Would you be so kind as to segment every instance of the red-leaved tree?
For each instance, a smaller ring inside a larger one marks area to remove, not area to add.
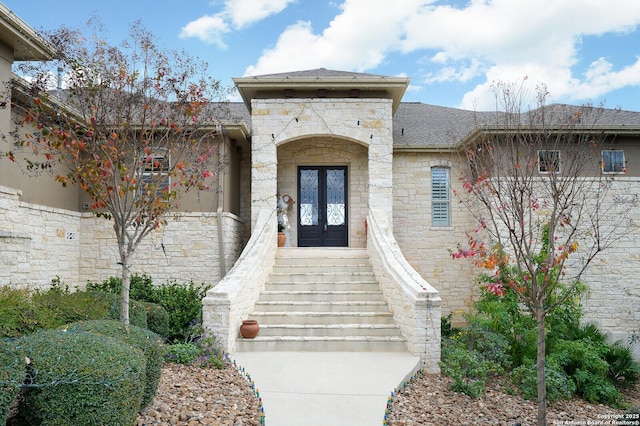
[[[497,83],[494,88],[499,107],[497,113],[480,116],[476,133],[470,137],[462,150],[462,190],[455,193],[476,221],[475,229],[469,231],[467,242],[451,254],[455,258],[472,258],[477,266],[490,271],[490,282],[485,284],[485,289],[501,297],[508,285],[537,322],[538,425],[546,425],[545,334],[545,317],[574,293],[585,272],[596,256],[616,241],[628,226],[627,215],[628,205],[618,202],[624,198],[624,188],[614,188],[614,174],[603,174],[604,169],[624,173],[624,165],[603,164],[602,151],[611,147],[615,138],[601,122],[603,114],[613,115],[616,111],[590,106],[546,105],[548,93],[544,84],[537,87],[535,109],[522,110],[527,87],[524,82],[520,84]],[[611,189],[620,189],[615,198]]]
[[[127,325],[129,321],[130,268],[133,255],[140,242],[154,230],[166,224],[167,213],[175,210],[182,195],[191,190],[212,191],[213,177],[222,171],[223,160],[218,156],[219,126],[224,110],[220,101],[227,93],[220,83],[207,75],[207,66],[184,52],[170,52],[160,48],[152,35],[138,22],[131,26],[130,37],[119,46],[111,45],[105,41],[99,24],[91,27],[96,31],[89,37],[65,28],[46,35],[58,53],[58,60],[43,64],[27,64],[18,70],[25,79],[14,81],[13,91],[20,100],[13,105],[19,118],[12,134],[16,148],[3,154],[11,160],[24,162],[26,171],[50,172],[55,180],[64,186],[77,185],[88,194],[93,212],[112,221],[118,246],[122,282],[120,318]],[[59,72],[63,74],[64,87],[55,90]]]

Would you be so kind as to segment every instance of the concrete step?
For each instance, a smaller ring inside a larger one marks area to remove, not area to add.
[[[260,328],[258,336],[253,339],[240,338],[237,342],[237,351],[407,351],[406,343],[393,319],[364,249],[332,248],[280,248],[277,253],[275,266],[250,318],[258,321]]]
[[[362,336],[399,336],[399,327],[392,323],[390,324],[325,324],[321,325],[317,324],[261,324],[259,332],[259,336],[263,337],[272,336],[305,336],[320,337],[324,336],[331,337]]]
[[[269,283],[285,282],[308,283],[328,283],[351,282],[358,282],[363,281],[368,282],[375,281],[375,276],[371,268],[364,272],[352,271],[347,268],[342,269],[338,268],[328,271],[326,267],[324,272],[309,273],[307,272],[294,272],[290,273],[276,268],[269,276]]]
[[[320,313],[325,312],[342,312],[346,311],[353,312],[388,312],[388,305],[383,301],[341,301],[337,302],[329,301],[322,302],[308,301],[260,301],[255,304],[254,313],[259,312],[298,312],[300,311]]]
[[[322,282],[296,282],[292,280],[285,280],[284,277],[281,281],[268,283],[265,287],[265,291],[380,291],[379,285],[375,280],[354,282],[350,281]]]
[[[273,291],[269,290],[261,293],[259,301],[311,301],[315,302],[326,301],[336,302],[343,301],[383,301],[382,291],[377,290],[368,291],[366,290],[340,291],[334,290],[297,290],[281,291],[277,290]]]
[[[385,352],[401,352],[407,350],[406,342],[400,337],[372,336],[346,337],[339,337],[289,336],[272,336],[262,337],[260,335],[253,339],[237,339],[237,351],[301,351],[348,352],[365,351],[370,352],[374,351]]]
[[[258,320],[259,325],[268,324],[289,324],[324,325],[347,324],[394,324],[393,317],[390,312],[354,312],[350,311],[342,312],[300,312],[283,311],[279,312],[254,312],[248,318]]]

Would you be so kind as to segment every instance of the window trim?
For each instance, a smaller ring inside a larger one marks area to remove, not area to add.
[[[626,174],[626,161],[625,157],[624,150],[620,149],[608,149],[601,151],[601,169],[604,174]],[[612,153],[614,152],[618,152],[622,154],[622,161],[618,163],[612,162],[614,166],[613,170],[607,170],[607,163],[604,157],[606,153]],[[617,164],[621,167],[617,171],[615,167]]]
[[[561,157],[561,150],[553,149],[538,150],[537,155],[538,173],[543,174],[549,174],[553,173],[557,174],[561,173],[562,165],[561,167],[562,162]],[[543,157],[544,153],[553,153],[557,153],[557,159],[554,159],[553,163],[557,163],[557,170],[548,170],[547,164],[548,162],[548,154],[546,158]],[[544,164],[544,169],[542,168]]]
[[[450,169],[449,167],[436,166],[431,168],[431,226],[438,228],[448,228],[452,226],[451,210]],[[443,172],[438,176],[439,172]]]

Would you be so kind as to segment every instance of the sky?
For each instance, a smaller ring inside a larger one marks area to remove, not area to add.
[[[194,0],[4,0],[4,4],[36,30],[55,29],[64,26],[83,30],[91,17],[98,16],[106,26],[108,39],[115,44],[125,39],[132,24],[139,20],[169,50],[183,50],[207,62],[211,75],[227,86],[234,85],[231,78],[321,68],[411,78],[403,100],[473,110],[496,110],[496,100],[491,88],[498,82],[511,84],[525,81],[532,105],[537,86],[544,84],[549,92],[548,103],[603,104],[608,108],[640,111],[640,0]]]

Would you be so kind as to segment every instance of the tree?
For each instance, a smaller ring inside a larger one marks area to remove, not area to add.
[[[89,195],[92,210],[99,216],[112,220],[118,247],[122,284],[120,318],[127,325],[129,321],[130,268],[133,255],[140,242],[154,230],[166,224],[167,213],[175,210],[182,195],[191,190],[212,191],[213,177],[222,171],[223,162],[216,149],[221,138],[219,123],[224,111],[219,100],[227,93],[220,83],[206,74],[207,65],[182,52],[169,52],[160,48],[152,35],[137,22],[131,27],[129,39],[118,46],[110,45],[101,37],[100,23],[90,26],[95,30],[91,38],[84,38],[80,32],[63,28],[46,35],[59,54],[56,63],[28,64],[19,69],[25,80],[15,80],[13,90],[22,101],[12,104],[21,117],[11,135],[19,152],[9,151],[3,154],[13,161],[23,160],[28,172],[47,171],[63,186],[77,185]],[[66,87],[51,90],[63,72]]]
[[[497,113],[478,114],[478,127],[462,150],[462,190],[455,193],[479,225],[467,234],[468,247],[459,246],[451,255],[455,258],[473,258],[476,265],[492,271],[485,289],[501,296],[507,286],[515,291],[520,301],[537,321],[537,381],[538,425],[546,425],[545,334],[545,317],[574,293],[588,267],[597,255],[619,239],[628,224],[622,195],[611,196],[615,175],[602,173],[604,169],[624,172],[624,164],[603,164],[601,149],[609,148],[615,139],[597,122],[606,111],[601,107],[586,106],[546,105],[548,93],[544,85],[537,86],[535,108],[526,112],[521,109],[527,91],[524,82],[518,84],[496,83],[494,93],[498,102]]]

